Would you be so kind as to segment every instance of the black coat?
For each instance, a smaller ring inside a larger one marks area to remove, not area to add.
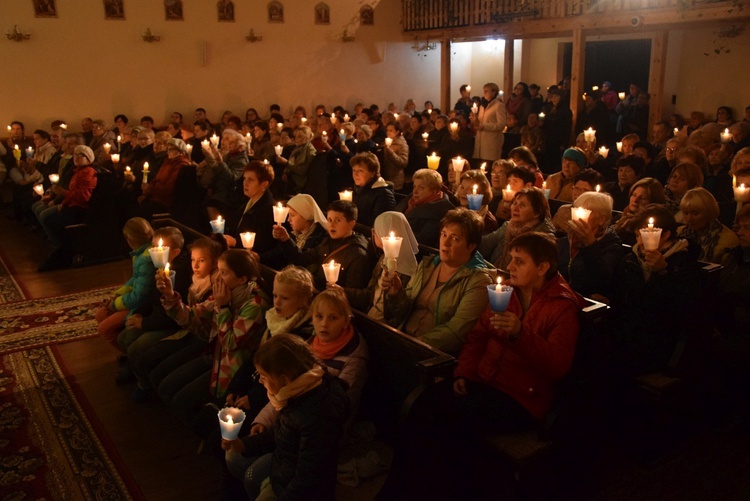
[[[348,237],[334,240],[328,236],[316,247],[300,253],[296,247],[287,245],[283,247],[288,261],[293,264],[306,267],[313,275],[315,285],[318,290],[323,290],[326,286],[326,280],[322,265],[332,260],[341,264],[338,285],[344,287],[363,288],[367,286],[372,270],[372,265],[370,257],[367,251],[368,241],[360,234],[354,233]]]
[[[588,246],[581,247],[574,258],[570,260],[570,247],[568,237],[566,236],[558,240],[560,272],[574,290],[583,296],[588,297],[595,293],[612,299],[619,284],[614,280],[626,251],[618,234],[610,227],[600,239]]]
[[[440,226],[440,222],[447,212],[456,207],[449,201],[448,196],[444,194],[442,199],[416,207],[407,213],[406,211],[410,197],[401,201],[394,210],[404,213],[410,225],[418,243],[427,246],[435,248],[439,248]]]
[[[269,250],[275,246],[276,242],[273,238],[272,231],[275,224],[273,214],[273,206],[276,204],[271,193],[268,189],[255,204],[245,213],[244,210],[248,199],[245,197],[245,204],[240,207],[232,218],[227,217],[225,229],[225,233],[231,235],[237,239],[237,247],[242,248],[241,240],[239,234],[245,232],[256,232],[256,238],[253,250],[260,254]]]
[[[336,466],[344,424],[349,417],[350,403],[342,382],[337,377],[325,376],[319,386],[293,399],[280,411],[273,429],[243,439],[247,456],[256,456],[273,451],[270,481],[277,499],[314,501],[321,500],[333,500],[336,483]]]
[[[382,213],[388,211],[392,211],[396,205],[393,190],[390,185],[380,186],[375,188],[371,187],[378,181],[379,177],[374,177],[365,187],[355,187],[353,194],[353,202],[357,205],[358,211],[357,222],[366,226],[373,227],[375,218]]]

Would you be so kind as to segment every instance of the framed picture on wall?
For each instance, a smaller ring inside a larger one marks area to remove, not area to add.
[[[124,20],[125,18],[124,13],[123,0],[104,0],[105,19],[110,20]]]
[[[33,0],[34,9],[35,17],[48,18],[52,18],[57,17],[57,13],[56,9],[55,0]]]
[[[315,24],[326,25],[330,24],[330,11],[329,7],[326,3],[322,2],[316,5],[314,9],[314,18]]]
[[[284,23],[284,8],[281,2],[277,1],[273,1],[268,4],[268,22],[273,23]]]
[[[184,20],[183,13],[183,9],[182,0],[164,0],[165,12],[165,17],[167,21],[180,21]]]
[[[234,4],[232,0],[220,0],[217,2],[218,16],[218,20],[221,22],[235,22],[234,9]]]
[[[374,11],[373,7],[369,5],[366,5],[360,8],[360,25],[374,25]]]

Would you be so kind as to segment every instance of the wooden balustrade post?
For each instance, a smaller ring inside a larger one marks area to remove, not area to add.
[[[650,93],[648,135],[649,137],[654,124],[659,121],[663,120],[664,112],[664,85],[666,66],[668,38],[668,32],[666,30],[657,32],[652,38],[651,49],[651,58],[649,72],[649,79],[648,92]]]
[[[570,106],[573,116],[571,144],[575,144],[575,139],[578,132],[575,128],[580,109],[583,104],[582,94],[584,89],[586,37],[585,32],[581,29],[574,29],[573,34],[572,59],[570,81]]]

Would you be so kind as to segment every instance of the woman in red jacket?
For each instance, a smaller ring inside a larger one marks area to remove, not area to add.
[[[511,262],[507,265],[513,290],[506,312],[493,312],[488,306],[469,336],[459,356],[453,387],[458,418],[476,433],[504,433],[530,428],[545,417],[552,407],[556,384],[570,369],[579,328],[578,314],[584,304],[583,298],[573,291],[557,271],[557,249],[553,238],[544,234],[533,232],[519,236],[510,243]]]

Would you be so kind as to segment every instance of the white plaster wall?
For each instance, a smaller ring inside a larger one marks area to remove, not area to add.
[[[299,103],[309,109],[320,102],[329,106],[341,104],[351,109],[357,101],[384,106],[392,100],[400,107],[409,96],[419,103],[439,96],[440,50],[417,54],[401,31],[401,0],[375,0],[375,26],[356,26],[361,1],[329,0],[331,25],[313,24],[313,3],[285,0],[285,24],[268,24],[265,1],[235,0],[235,23],[218,23],[215,1],[183,0],[185,21],[165,21],[163,3],[159,0],[124,0],[126,21],[104,21],[103,0],[57,0],[58,19],[35,19],[31,0],[0,1],[0,29],[4,32],[16,24],[33,35],[29,42],[17,43],[0,38],[0,57],[6,70],[0,82],[0,94],[5,98],[0,109],[0,124],[18,118],[31,127],[47,126],[53,118],[62,118],[76,124],[84,115],[111,120],[116,113],[126,113],[134,119],[149,113],[160,123],[173,111],[181,111],[190,119],[194,108],[203,105],[214,120],[227,108],[244,117],[245,109],[252,106],[265,115],[270,104],[279,103],[287,114]],[[140,35],[148,27],[163,38],[159,43],[145,44]],[[250,44],[243,38],[251,27],[264,40]],[[357,37],[355,42],[343,43],[340,38],[346,28]]]
[[[471,84],[471,70],[473,63],[473,56],[472,43],[452,43],[451,66],[451,100],[450,105],[452,106],[457,102],[460,97],[459,89],[461,85],[467,84],[472,86],[472,95],[482,91],[476,83]]]
[[[558,62],[558,57],[559,47],[561,43],[571,42],[572,38],[547,38],[545,39],[533,39],[525,40],[523,45],[524,53],[523,61],[526,65],[521,72],[522,77],[527,84],[535,83],[542,88],[541,93],[546,96],[546,87],[555,84],[559,81],[558,74],[560,70]]]

